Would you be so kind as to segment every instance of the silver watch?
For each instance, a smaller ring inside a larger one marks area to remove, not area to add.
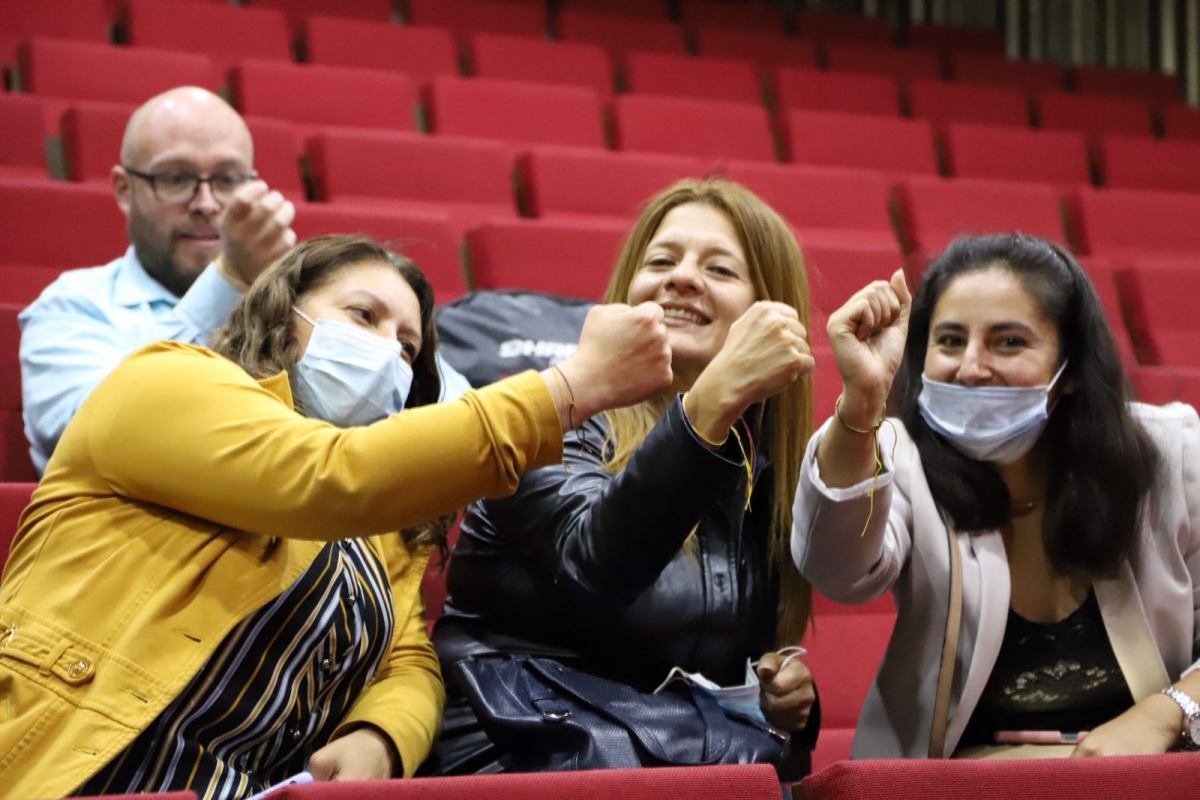
[[[1161,693],[1170,697],[1179,705],[1185,714],[1185,718],[1182,730],[1182,735],[1189,740],[1192,746],[1200,746],[1200,705],[1187,694],[1172,687],[1161,689]]]

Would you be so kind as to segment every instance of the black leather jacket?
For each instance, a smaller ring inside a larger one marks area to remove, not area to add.
[[[751,510],[746,510],[746,472],[741,449],[733,436],[716,452],[700,441],[687,423],[678,397],[620,474],[605,472],[600,462],[607,428],[599,417],[565,439],[564,466],[547,467],[524,475],[515,496],[478,502],[469,509],[447,573],[449,597],[432,637],[446,676],[456,661],[481,652],[527,652],[552,655],[586,671],[651,692],[676,665],[726,686],[744,683],[746,662],[774,649],[778,590],[768,562],[768,533],[773,500],[770,465],[757,464]],[[820,721],[816,708],[802,736],[793,737],[793,749],[810,750]],[[694,529],[694,547],[683,546]]]

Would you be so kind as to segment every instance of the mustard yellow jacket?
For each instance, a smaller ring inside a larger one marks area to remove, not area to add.
[[[429,553],[409,551],[394,532],[483,497],[512,493],[523,471],[561,460],[562,438],[555,406],[539,375],[527,373],[467,395],[454,403],[411,410],[366,427],[342,429],[294,413],[286,374],[256,382],[236,365],[202,347],[161,341],[135,352],[96,389],[69,425],[21,522],[0,585],[0,798],[60,797],[69,794],[128,746],[187,685],[231,629],[298,579],[327,540],[365,536],[391,574],[397,621],[392,651],[341,725],[370,721],[392,737],[409,776],[427,754],[440,723],[444,694],[436,657],[425,632],[419,585]]]

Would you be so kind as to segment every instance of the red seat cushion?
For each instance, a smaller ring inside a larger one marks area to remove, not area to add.
[[[522,288],[593,300],[600,300],[605,292],[628,227],[626,221],[578,220],[566,221],[492,220],[477,227],[467,233],[467,253],[477,287],[488,289]]]
[[[591,88],[603,99],[608,100],[613,94],[613,65],[605,49],[595,45],[580,43],[542,41],[530,38],[486,33],[473,35],[470,45],[475,74],[483,78],[573,85]]]
[[[495,139],[528,144],[553,144],[598,147],[605,147],[603,118],[600,100],[595,91],[584,87],[529,83],[481,78],[465,79],[439,77],[430,86],[428,116],[431,130],[438,134]]]
[[[906,237],[911,252],[933,254],[941,251],[958,236],[1019,231],[1061,243],[1066,241],[1059,197],[1050,186],[964,179],[952,180],[913,178],[901,184],[899,195],[906,220]]]
[[[1200,142],[1166,141],[1130,136],[1105,136],[1100,141],[1097,157],[1107,186],[1119,189],[1140,189],[1200,193]]]
[[[938,171],[932,127],[927,121],[858,114],[793,110],[784,116],[787,147],[790,161],[799,164],[872,169],[887,173],[936,175]]]
[[[749,60],[704,57],[700,58],[656,53],[632,53],[627,56],[625,73],[627,90],[636,93],[692,97],[733,102],[758,103],[761,99],[760,87],[756,71]]]
[[[329,16],[309,17],[305,25],[305,41],[308,60],[315,64],[395,71],[404,73],[414,80],[423,81],[437,75],[457,74],[459,70],[456,42],[451,32],[444,28],[415,25],[398,26],[393,24]]]
[[[944,130],[949,123],[980,123],[990,125],[1024,128],[1029,127],[1029,114],[1028,101],[1024,93],[1017,89],[1002,87],[977,86],[936,81],[912,81],[909,87],[909,99],[912,116],[930,121],[939,130]]]
[[[1085,185],[1091,182],[1086,139],[1078,132],[1034,130],[1018,128],[956,123],[948,126],[946,134],[946,151],[951,173],[958,177],[1052,183],[1062,185]]]
[[[437,302],[444,303],[461,296],[467,289],[459,255],[461,240],[449,214],[428,209],[420,210],[365,207],[348,204],[309,203],[298,204],[293,228],[301,240],[328,234],[362,234],[383,242],[414,261],[423,269],[435,291]]]
[[[835,71],[859,72],[891,76],[906,79],[940,80],[943,72],[941,55],[937,52],[921,50],[904,50],[866,45],[837,42],[830,42],[825,47],[827,69]]]
[[[631,221],[640,211],[642,205],[665,187],[682,178],[700,176],[702,172],[700,160],[683,156],[636,153],[616,153],[599,149],[540,146],[521,153],[518,162],[527,213],[535,217],[557,219],[585,216],[608,216]]]
[[[237,60],[251,58],[291,61],[291,29],[283,12],[277,9],[240,7],[211,3],[192,2],[188,0],[127,0],[126,34],[130,45],[209,55],[224,71]]]
[[[775,150],[767,112],[761,105],[642,95],[622,95],[615,100],[615,118],[618,149],[630,151],[668,153],[692,156],[710,160],[730,159],[775,160]]]

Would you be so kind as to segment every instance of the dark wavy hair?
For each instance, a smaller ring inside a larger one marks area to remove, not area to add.
[[[1011,497],[994,466],[968,458],[929,428],[917,409],[933,311],[939,298],[953,280],[969,272],[996,267],[1012,272],[1057,330],[1060,344],[1059,363],[1068,362],[1060,382],[1075,389],[1059,395],[1044,433],[1049,461],[1043,540],[1048,559],[1058,572],[1096,577],[1113,575],[1122,561],[1136,562],[1143,502],[1158,480],[1161,457],[1149,435],[1133,417],[1129,407],[1132,393],[1096,289],[1075,259],[1061,247],[1037,238],[1017,233],[959,238],[934,262],[915,293],[904,357],[892,394],[893,410],[906,426],[918,448],[934,500],[960,530],[993,529],[1011,522]]]
[[[367,237],[354,235],[333,235],[315,238],[298,245],[265,270],[235,307],[226,325],[213,333],[210,347],[239,365],[255,378],[265,378],[291,369],[302,356],[294,331],[295,316],[293,310],[306,296],[330,282],[342,269],[368,262],[384,263],[394,268],[416,294],[420,307],[422,346],[413,363],[413,384],[406,407],[411,408],[438,402],[441,390],[440,377],[436,362],[437,332],[434,316],[434,292],[427,278],[415,263]]]
[[[412,365],[414,375],[406,409],[436,403],[441,395],[440,375],[436,361],[437,331],[434,316],[434,292],[426,276],[415,263],[367,237],[355,235],[333,235],[315,238],[298,245],[267,268],[252,285],[232,312],[227,324],[213,333],[210,344],[211,349],[239,365],[252,376],[260,379],[290,370],[303,355],[294,333],[295,315],[293,309],[307,296],[332,280],[341,270],[368,262],[383,263],[393,267],[416,294],[420,309],[422,346]],[[437,544],[444,554],[446,534],[454,515],[403,531],[404,540],[410,544]]]

